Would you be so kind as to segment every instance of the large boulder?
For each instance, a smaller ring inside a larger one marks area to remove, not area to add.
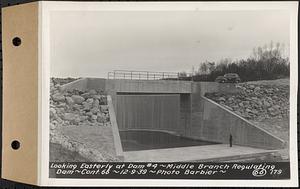
[[[73,105],[74,104],[74,100],[70,97],[66,97],[66,101],[68,105]]]
[[[75,104],[81,104],[86,100],[84,98],[78,95],[72,95],[71,97]]]
[[[59,93],[57,93],[53,95],[52,96],[53,101],[58,102],[64,102],[65,100],[65,96]]]
[[[96,95],[97,93],[97,91],[93,89],[89,91],[89,93],[92,97],[92,95]]]

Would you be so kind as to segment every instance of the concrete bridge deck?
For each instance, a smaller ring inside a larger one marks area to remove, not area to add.
[[[207,162],[209,161],[220,162],[232,159],[238,159],[259,157],[272,154],[277,152],[277,150],[267,150],[249,147],[235,145],[231,147],[227,144],[216,144],[217,145],[183,147],[175,148],[160,149],[150,150],[134,151],[124,152],[124,160],[130,162],[183,162],[200,161]]]

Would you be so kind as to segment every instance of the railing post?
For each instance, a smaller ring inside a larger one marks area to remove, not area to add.
[[[132,70],[131,72],[131,81],[132,79]]]
[[[113,77],[115,80],[115,70],[113,73]]]
[[[149,72],[147,70],[147,80],[149,80]]]

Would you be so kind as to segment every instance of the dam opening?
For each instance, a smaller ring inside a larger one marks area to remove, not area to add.
[[[133,151],[148,150],[170,148],[194,146],[202,146],[204,145],[219,144],[215,142],[204,141],[199,139],[193,139],[183,136],[187,129],[185,123],[181,122],[181,111],[182,106],[181,99],[181,94],[176,94],[138,93],[117,93],[116,99],[117,103],[116,110],[117,121],[120,134],[123,151]]]

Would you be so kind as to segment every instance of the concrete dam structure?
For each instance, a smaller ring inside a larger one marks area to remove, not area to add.
[[[213,82],[198,82],[174,80],[137,80],[115,79],[89,78],[83,78],[62,86],[62,90],[71,90],[75,89],[82,90],[101,90],[109,95],[111,98],[116,123],[115,132],[143,130],[141,131],[155,131],[164,132],[191,139],[201,140],[228,145],[231,138],[233,145],[245,146],[263,149],[279,149],[284,147],[284,141],[241,117],[204,96],[208,92],[236,92],[237,90],[234,84],[224,84]],[[119,132],[115,137],[120,138]],[[119,154],[122,157],[122,148]],[[121,139],[115,139],[116,143]]]

